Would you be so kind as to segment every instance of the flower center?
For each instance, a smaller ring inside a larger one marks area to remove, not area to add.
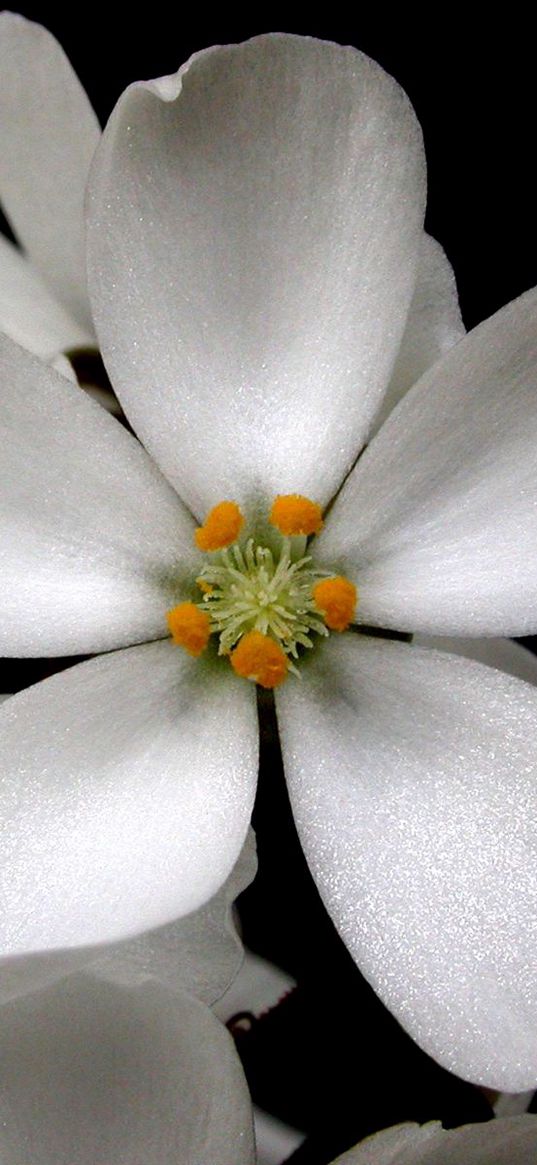
[[[196,580],[201,596],[200,601],[181,603],[166,615],[173,641],[195,656],[201,655],[213,633],[218,638],[220,655],[228,656],[236,673],[270,689],[281,683],[290,671],[298,675],[296,664],[301,649],[312,649],[315,635],[328,636],[329,630],[344,631],[352,621],[357,600],[356,588],[350,580],[313,568],[311,554],[301,555],[297,549],[297,538],[306,535],[318,532],[322,526],[322,513],[317,504],[299,495],[287,495],[276,498],[270,513],[270,522],[280,533],[279,550],[257,544],[251,536],[241,544],[238,539],[245,521],[235,502],[224,501],[215,506],[195,533],[196,545],[210,555]]]

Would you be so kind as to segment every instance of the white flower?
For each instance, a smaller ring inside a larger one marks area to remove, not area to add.
[[[399,1125],[376,1134],[337,1158],[332,1165],[462,1165],[525,1165],[534,1160],[537,1152],[537,1117],[528,1115],[500,1119],[488,1123],[468,1125],[456,1129],[444,1130],[437,1121],[420,1126],[412,1123]]]
[[[0,984],[0,1056],[2,1060],[0,1154],[3,1165],[14,1165],[33,1150],[41,1165],[67,1165],[114,1161],[158,1165],[205,1165],[208,1159],[220,1165],[251,1165],[254,1160],[251,1107],[247,1086],[231,1039],[209,1009],[227,989],[236,974],[242,950],[230,912],[234,899],[252,880],[256,868],[254,839],[251,830],[239,861],[219,893],[201,909],[172,924],[111,947],[50,952],[32,960],[15,960],[10,968],[4,964]]]
[[[48,1165],[176,1165],[255,1165],[250,1098],[239,1060],[229,1034],[207,1007],[183,990],[171,991],[153,979],[131,987],[119,985],[101,975],[75,974],[62,983],[0,1007],[1,1104],[0,1153],[3,1165],[34,1161]]]
[[[0,13],[0,203],[22,248],[22,252],[0,234],[0,328],[18,342],[45,360],[52,360],[66,350],[96,346],[86,285],[83,202],[90,163],[101,132],[90,103],[61,47],[46,29],[11,12]]]
[[[125,412],[156,462],[110,417],[68,390],[52,373],[4,340],[1,415],[5,427],[2,643],[13,655],[104,652],[166,635],[165,609],[187,596],[201,565],[193,545],[194,521],[224,497],[237,500],[258,532],[275,494],[301,493],[326,506],[354,462],[375,420],[406,325],[423,238],[423,162],[420,136],[410,106],[394,82],[358,52],[295,37],[277,36],[200,54],[176,76],[130,87],[115,109],[94,162],[88,207],[90,282],[99,342]],[[327,907],[363,971],[412,1035],[438,1060],[461,1074],[510,1091],[535,1081],[535,738],[537,695],[529,685],[458,657],[351,633],[321,641],[276,694],[289,789],[303,845]],[[166,641],[104,655],[17,696],[1,710],[5,892],[2,943],[6,956],[115,940],[193,910],[217,891],[237,858],[252,810],[257,760],[255,690],[219,659],[192,660]],[[535,292],[498,313],[444,356],[404,398],[348,476],[313,550],[316,566],[351,577],[359,589],[358,618],[365,623],[434,635],[520,635],[536,628],[537,488],[532,460],[537,422]]]

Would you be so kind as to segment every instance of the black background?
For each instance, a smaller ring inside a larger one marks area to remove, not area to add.
[[[192,52],[212,44],[240,40],[263,31],[293,31],[355,45],[380,62],[406,89],[423,127],[429,174],[428,229],[443,245],[455,269],[465,324],[470,327],[537,282],[537,253],[535,245],[535,85],[534,40],[528,26],[514,16],[468,28],[462,16],[437,8],[434,26],[412,13],[394,18],[383,5],[371,11],[356,6],[353,17],[340,20],[333,4],[324,20],[290,19],[284,10],[258,8],[250,19],[235,20],[220,8],[215,18],[200,4],[198,13],[155,3],[117,17],[112,7],[23,5],[18,11],[45,24],[61,40],[103,123],[126,83],[174,71]],[[256,815],[260,856],[260,876],[241,902],[245,936],[253,947],[282,964],[298,978],[299,989],[278,1009],[237,1038],[256,1100],[312,1134],[293,1161],[321,1165],[367,1132],[402,1119],[443,1119],[447,1125],[491,1117],[490,1107],[480,1093],[450,1077],[419,1052],[377,1002],[338,941],[311,884],[289,819],[273,722],[265,710],[264,755]]]

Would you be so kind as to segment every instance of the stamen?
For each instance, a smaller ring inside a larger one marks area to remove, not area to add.
[[[270,547],[260,544],[252,537],[237,541],[245,520],[237,504],[225,499],[210,511],[203,525],[196,530],[195,541],[200,549],[214,552],[202,567],[196,580],[201,601],[181,603],[166,614],[173,641],[197,658],[203,652],[212,634],[218,639],[218,655],[228,657],[236,674],[270,689],[282,683],[289,674],[299,675],[298,664],[303,651],[313,649],[315,636],[329,636],[329,630],[341,632],[348,627],[353,618],[357,600],[356,586],[342,576],[329,576],[325,569],[316,569],[309,554],[303,554],[304,544],[292,538],[318,532],[323,525],[320,505],[307,498],[294,494],[275,497],[269,520],[282,534],[281,540],[272,535]]]
[[[342,576],[323,579],[315,584],[312,591],[313,599],[316,607],[321,613],[328,628],[335,631],[342,632],[347,629],[353,618],[358,598],[356,588],[351,581]]]
[[[230,655],[230,662],[236,674],[259,684],[265,688],[271,689],[282,683],[286,677],[289,664],[287,657],[282,649],[275,640],[257,630],[253,630],[244,635]]]
[[[207,645],[210,634],[210,620],[208,614],[200,609],[194,604],[190,602],[184,602],[167,612],[167,621],[174,643],[184,648],[191,656],[198,657],[203,652]]]
[[[244,522],[244,518],[238,505],[232,501],[224,500],[213,507],[207,516],[203,525],[197,528],[194,535],[196,544],[201,551],[216,551],[229,546],[236,541]]]
[[[274,500],[269,517],[270,523],[278,529],[284,536],[307,535],[319,533],[323,525],[321,506],[302,495],[292,494],[290,495],[278,495]]]

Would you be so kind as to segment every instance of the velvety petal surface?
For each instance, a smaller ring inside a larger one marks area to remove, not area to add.
[[[7,339],[0,337],[0,587],[0,652],[5,655],[39,656],[94,652],[167,635],[165,611],[179,601],[185,585],[195,577],[199,557],[193,553],[193,520],[138,442],[88,396]]]
[[[327,502],[357,454],[390,374],[412,296],[423,220],[424,175],[420,130],[404,93],[379,67],[354,49],[278,33],[197,54],[178,74],[128,88],[115,109],[95,160],[89,190],[89,282],[99,339],[114,386],[134,427],[167,476],[198,517],[222,497],[245,500],[294,490]]]
[[[424,636],[416,635],[413,640],[414,645],[433,648],[453,654],[461,655],[537,685],[537,655],[523,646],[508,639],[483,639]]]
[[[389,385],[378,415],[375,420],[374,431],[378,430],[400,399],[436,361],[466,334],[459,307],[457,290],[454,273],[441,246],[430,236],[424,232],[421,239],[416,286],[404,332]]]
[[[232,908],[234,900],[253,879],[257,868],[254,832],[250,830],[238,860],[226,882],[213,898],[197,910],[170,923],[118,943],[95,944],[8,957],[0,959],[0,1004],[50,985],[77,971],[91,968],[91,973],[128,987],[138,986],[152,977],[174,990],[187,989],[209,1005],[217,1001],[235,979],[243,958],[243,948],[233,919]],[[0,703],[9,697],[0,696]],[[228,1014],[218,1014],[225,1020]]]
[[[81,325],[91,330],[91,316],[87,296],[83,214],[84,194],[90,163],[100,135],[99,125],[87,97],[61,47],[45,28],[7,11],[0,16],[0,200],[20,243],[58,298]]]
[[[178,1165],[254,1165],[251,1104],[242,1070],[230,1036],[208,1009],[187,993],[170,993],[154,983],[130,990],[80,975],[53,988],[2,1007],[0,1029],[0,1104],[1,1108],[0,1153],[3,1165],[19,1165],[24,1161],[54,1165]]]
[[[11,698],[0,709],[0,744],[2,844],[1,851],[3,907],[0,932],[2,956],[115,941],[167,923],[198,908],[216,894],[229,875],[242,849],[250,819],[257,773],[257,727],[254,689],[221,669],[190,658],[168,641],[129,649],[83,663]]]
[[[441,635],[525,635],[537,629],[535,582],[537,575],[537,476],[534,465],[537,440],[537,288],[507,306],[449,351],[402,400],[361,458],[335,504],[318,544],[319,558],[351,575],[360,590],[358,617],[364,623]]]
[[[284,761],[294,813],[305,853],[327,908],[361,970],[406,1029],[429,1054],[458,1075],[506,1091],[523,1091],[537,1080],[537,1051],[535,942],[537,937],[536,840],[536,775],[537,693],[534,687],[469,660],[407,645],[349,634],[338,641],[330,640],[302,669],[303,682],[284,684],[277,697]]]
[[[508,1118],[446,1130],[437,1121],[424,1125],[406,1124],[385,1130],[368,1138],[353,1149],[337,1158],[332,1165],[527,1165],[537,1159],[537,1117],[528,1115]]]
[[[166,926],[145,933],[120,945],[110,954],[99,961],[98,973],[128,986],[143,982],[149,977],[153,977],[175,989],[182,986],[207,1004],[214,1004],[226,991],[239,971],[244,955],[243,948],[233,915],[233,904],[240,893],[252,882],[257,870],[255,835],[250,829],[239,859],[226,882],[214,897],[199,909]]]
[[[54,297],[45,282],[23,254],[0,234],[0,330],[27,349],[46,360],[51,360],[59,353],[70,348],[82,347],[95,344],[90,331],[84,329]]]

